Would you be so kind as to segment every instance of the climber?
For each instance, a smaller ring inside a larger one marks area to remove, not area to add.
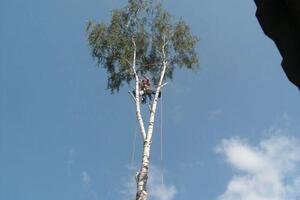
[[[141,80],[139,84],[141,100],[141,103],[144,104],[147,102],[147,95],[149,99],[149,102],[153,101],[152,100],[152,95],[155,95],[155,91],[153,89],[152,91],[151,84],[149,78],[143,75],[143,79]],[[133,90],[134,97],[136,95],[135,90]],[[161,95],[161,91],[159,94],[159,99]]]
[[[143,75],[142,85],[141,90],[145,91],[144,92],[144,98],[146,102],[146,98],[148,95],[149,101],[150,103],[152,100],[152,95],[155,95],[155,91],[154,90],[153,91],[151,87],[150,80],[148,79],[149,78]]]

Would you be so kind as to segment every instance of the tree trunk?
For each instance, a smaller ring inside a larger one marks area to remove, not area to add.
[[[135,40],[136,39],[132,38],[132,42],[134,47],[134,52],[133,63],[132,67],[135,77],[136,84],[135,89],[136,96],[135,94],[136,113],[137,119],[139,123],[140,128],[140,132],[142,137],[145,142],[146,138],[146,133],[144,123],[144,121],[142,117],[140,106],[140,102],[139,93],[140,95],[139,88],[139,79],[138,75],[136,71],[136,45]]]
[[[162,47],[163,59],[163,65],[162,70],[160,75],[160,79],[158,85],[156,89],[155,96],[151,107],[149,123],[146,138],[144,141],[143,149],[142,162],[140,170],[136,178],[137,183],[137,187],[136,200],[147,200],[148,195],[147,190],[148,173],[150,158],[150,151],[152,140],[153,130],[154,128],[155,116],[158,100],[162,85],[167,65],[166,57],[165,52],[165,42]]]
[[[137,176],[137,189],[136,200],[147,200],[147,188],[146,188],[148,177],[149,162],[150,158],[150,153],[151,141],[146,139],[146,141],[144,141],[143,150],[142,165],[140,171]]]

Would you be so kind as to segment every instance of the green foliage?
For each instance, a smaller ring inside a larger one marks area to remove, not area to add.
[[[159,77],[163,60],[162,49],[164,44],[168,63],[165,78],[172,79],[175,68],[197,69],[199,66],[198,56],[195,49],[198,38],[192,35],[189,26],[181,19],[174,23],[171,16],[163,7],[161,3],[154,4],[151,0],[129,0],[127,6],[121,9],[113,10],[111,19],[108,24],[100,23],[89,21],[86,29],[88,36],[88,41],[91,51],[92,57],[95,58],[100,66],[106,69],[108,77],[107,87],[112,93],[117,92],[124,83],[130,83],[134,78],[132,70],[133,52],[133,47],[132,38],[134,38],[137,47],[136,56],[136,67],[138,75],[148,75],[156,84]]]

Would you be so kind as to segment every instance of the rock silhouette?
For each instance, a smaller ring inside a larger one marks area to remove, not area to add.
[[[272,39],[275,43],[283,59],[281,64],[285,73],[290,81],[294,84],[300,89],[300,0],[254,0],[257,6],[256,16],[265,34]]]

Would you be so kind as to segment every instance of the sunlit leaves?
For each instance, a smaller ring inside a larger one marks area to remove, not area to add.
[[[194,68],[199,66],[198,56],[196,52],[195,47],[199,39],[191,34],[189,26],[188,26],[182,19],[177,22],[175,26],[174,31],[172,38],[171,38],[174,50],[174,55],[171,61],[172,63],[177,65],[181,67]]]
[[[166,79],[172,79],[174,70],[178,67],[190,69],[194,69],[198,68],[198,57],[195,49],[198,39],[191,34],[189,26],[181,19],[177,22],[173,22],[171,14],[164,9],[161,3],[154,4],[151,0],[129,0],[127,6],[121,9],[117,9],[112,12],[111,20],[108,24],[92,22],[88,22],[87,26],[88,40],[92,57],[95,58],[100,66],[106,69],[108,77],[107,88],[112,92],[118,92],[121,86],[125,83],[129,83],[134,78],[132,72],[131,68],[133,56],[133,49],[132,38],[135,40],[137,48],[136,54],[137,72],[140,75],[148,75],[155,83],[159,76],[163,60],[162,55],[162,47],[165,46],[165,51],[167,54],[168,67],[166,73]]]

